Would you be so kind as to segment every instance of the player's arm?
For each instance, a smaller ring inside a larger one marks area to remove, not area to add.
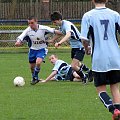
[[[71,32],[69,32],[71,31],[67,32],[65,36],[64,35],[63,39],[56,43],[55,42],[55,47],[59,47],[61,44],[68,40],[71,36]]]
[[[82,39],[82,43],[85,49],[86,54],[89,55],[91,54],[91,47],[89,41],[88,41],[84,39]]]
[[[21,40],[16,39],[18,40],[15,42],[15,46],[18,46],[16,47],[22,46],[22,44]]]
[[[82,17],[81,28],[81,37],[80,35],[82,43],[85,49],[86,54],[89,55],[91,54],[91,50],[89,38],[89,33],[88,35],[89,31],[90,24],[89,21],[89,16],[88,16],[84,14],[83,19]]]
[[[52,39],[48,40],[48,43],[55,43],[53,42],[62,36],[62,34],[57,34],[55,35],[54,36]]]
[[[40,82],[47,82],[51,80],[51,78],[53,78],[57,73],[57,71],[55,70],[44,80]]]
[[[54,33],[58,35],[63,35],[61,31],[59,30],[55,30]]]
[[[23,44],[23,41],[25,37],[26,36],[29,29],[29,27],[25,29],[21,35],[17,37],[15,44],[15,46],[19,47],[20,46]]]

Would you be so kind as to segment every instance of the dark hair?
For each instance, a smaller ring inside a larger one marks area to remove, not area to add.
[[[37,18],[34,16],[31,16],[27,19],[30,20],[35,19],[33,20],[37,21]]]
[[[94,0],[95,3],[105,3],[109,0]]]
[[[50,17],[51,17],[51,21],[60,20],[61,19],[62,21],[62,14],[58,11],[56,11],[52,13]]]

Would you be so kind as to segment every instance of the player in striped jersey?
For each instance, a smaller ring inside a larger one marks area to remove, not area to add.
[[[53,12],[55,13],[51,14],[51,19],[54,24],[59,26],[59,30],[63,33],[64,37],[58,42],[55,45],[55,47],[59,47],[62,43],[68,40],[72,49],[71,52],[72,64],[71,62],[72,69],[76,71],[82,79],[83,82],[86,83],[86,78],[87,78],[85,74],[84,74],[82,70],[84,70],[88,72],[89,80],[92,81],[92,72],[88,67],[81,63],[83,61],[84,55],[85,53],[84,48],[81,42],[80,35],[80,33],[73,23],[70,23],[72,22],[66,20],[62,20],[62,15],[58,12]],[[52,37],[54,38],[50,41],[55,41],[56,39],[60,37],[61,36],[56,35],[58,36]]]
[[[63,80],[68,80],[73,81],[74,78],[80,79],[80,76],[73,70],[69,64],[62,60],[58,59],[58,56],[53,54],[53,56],[52,54],[49,58],[50,61],[54,66],[52,70],[52,73],[46,78],[47,79],[40,82],[46,82],[52,80],[58,80],[56,81]]]
[[[117,12],[105,7],[105,5],[107,2],[107,0],[93,0],[94,5],[95,3],[95,8],[85,13],[82,19],[81,30],[81,38],[83,41],[83,43],[87,54],[89,52],[88,48],[89,44],[89,41],[92,41],[93,45],[92,48],[92,68],[94,75],[94,83],[96,87],[98,93],[101,100],[104,104],[109,110],[113,115],[113,120],[120,120],[120,99],[119,84],[118,84],[120,81],[120,49],[118,44],[117,35],[117,31],[120,35],[120,14],[118,13]],[[110,85],[111,95],[112,93],[113,100],[111,99],[107,93],[106,89],[106,85]]]
[[[21,46],[24,40],[26,40],[28,42],[29,50],[29,60],[32,76],[31,86],[32,85],[34,85],[39,82],[38,75],[38,74],[40,71],[40,67],[44,59],[47,54],[48,50],[47,49],[47,45],[46,36],[45,38],[46,33],[51,33],[55,34],[53,33],[61,34],[61,32],[57,30],[56,30],[53,28],[47,27],[49,26],[39,25],[37,22],[37,21],[36,17],[33,16],[28,19],[28,21],[29,27],[26,28],[21,35],[17,37],[17,43],[16,41],[15,46]]]

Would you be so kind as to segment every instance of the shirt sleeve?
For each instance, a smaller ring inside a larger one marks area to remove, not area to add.
[[[58,71],[59,67],[58,64],[55,64],[52,70],[54,71]]]
[[[24,38],[26,37],[29,30],[29,27],[25,29],[20,36],[17,37],[17,41],[23,42]]]
[[[65,31],[66,33],[71,32],[72,32],[71,26],[72,25],[66,22],[65,25]]]
[[[50,28],[52,27],[45,26],[45,28],[46,32],[53,33],[55,33],[55,28]]]
[[[85,13],[82,19],[81,26],[81,34],[80,38],[86,40],[88,40],[88,34],[90,25],[89,18]]]

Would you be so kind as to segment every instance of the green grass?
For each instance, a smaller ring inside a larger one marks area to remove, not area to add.
[[[111,120],[111,115],[102,104],[97,96],[97,94],[94,86],[93,83],[89,83],[86,85],[81,84],[83,83],[77,82],[51,82],[39,84],[32,86],[29,83],[31,79],[31,73],[30,75],[29,65],[27,57],[27,53],[17,54],[18,53],[14,54],[6,53],[8,54],[0,54],[0,120]],[[69,63],[71,62],[69,50],[60,51],[60,52],[55,50],[51,50],[46,58],[46,63],[42,65],[41,72],[40,74],[41,78],[46,78],[49,73],[50,73],[53,66],[49,63],[48,58],[49,55],[55,53],[62,59]],[[24,87],[15,87],[13,84],[13,79],[17,76],[23,76],[26,82],[26,83]],[[90,67],[91,65],[90,61],[90,57],[86,56],[84,62]]]

